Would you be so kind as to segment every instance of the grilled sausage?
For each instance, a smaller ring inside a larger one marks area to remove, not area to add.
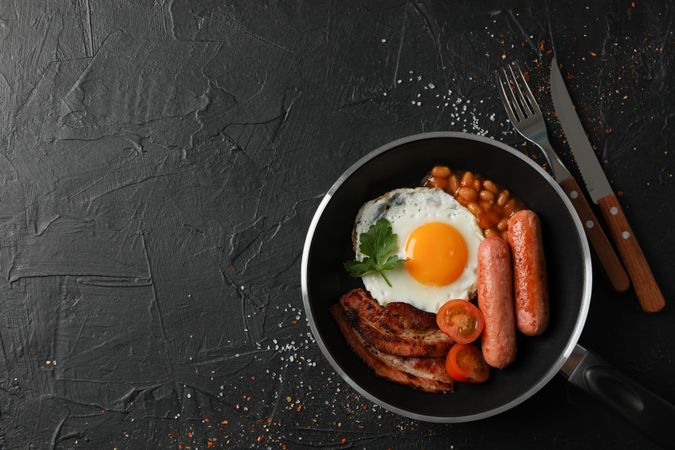
[[[512,290],[513,282],[511,264],[511,254],[508,243],[500,238],[493,237],[485,239],[478,248],[478,305],[484,317],[485,322],[481,338],[481,344],[484,360],[491,366],[497,368],[503,368],[514,361],[516,356],[516,345],[514,307]]]
[[[509,220],[508,237],[513,256],[513,265],[515,292],[515,301],[516,319],[518,330],[528,336],[539,335],[546,329],[549,319],[549,311],[546,267],[543,247],[541,226],[538,216],[530,210],[523,210],[514,214]]]

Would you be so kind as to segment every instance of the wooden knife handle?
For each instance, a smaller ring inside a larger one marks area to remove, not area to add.
[[[633,232],[615,195],[611,194],[598,199],[598,204],[612,235],[631,280],[642,309],[647,312],[658,312],[665,306],[665,301],[643,253]]]
[[[595,253],[608,278],[613,289],[618,292],[624,292],[630,287],[630,281],[615,251],[580,188],[573,177],[569,177],[560,182],[561,185],[569,197],[584,227],[586,234]]]

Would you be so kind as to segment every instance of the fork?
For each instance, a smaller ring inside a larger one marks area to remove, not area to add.
[[[551,146],[548,137],[546,125],[542,112],[524,76],[516,62],[507,66],[508,70],[504,68],[496,72],[497,84],[508,118],[518,133],[541,150],[549,165],[554,178],[568,195],[584,227],[587,236],[614,290],[621,292],[628,290],[630,282],[625,270],[583,193],[572,175],[559,158]]]

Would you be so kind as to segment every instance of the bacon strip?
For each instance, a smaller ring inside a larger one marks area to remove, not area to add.
[[[444,358],[428,358],[402,357],[383,353],[367,343],[351,325],[345,308],[340,304],[335,304],[330,307],[331,313],[348,343],[353,350],[377,375],[394,382],[410,386],[423,391],[434,393],[453,391],[453,380],[445,373]]]
[[[435,315],[420,310],[406,303],[390,303],[384,307],[380,306],[365,289],[355,289],[341,296],[340,303],[346,310],[349,321],[353,327],[367,343],[380,351],[388,354],[409,357],[438,357],[446,355],[453,343],[451,339],[439,329],[436,323]]]

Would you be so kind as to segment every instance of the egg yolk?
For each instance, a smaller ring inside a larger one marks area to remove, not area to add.
[[[441,286],[449,284],[456,280],[463,272],[467,262],[468,254],[467,246],[460,232],[451,225],[440,222],[431,222],[418,227],[409,234],[405,247],[406,255],[408,259],[405,265],[409,273],[419,282],[426,285]]]

